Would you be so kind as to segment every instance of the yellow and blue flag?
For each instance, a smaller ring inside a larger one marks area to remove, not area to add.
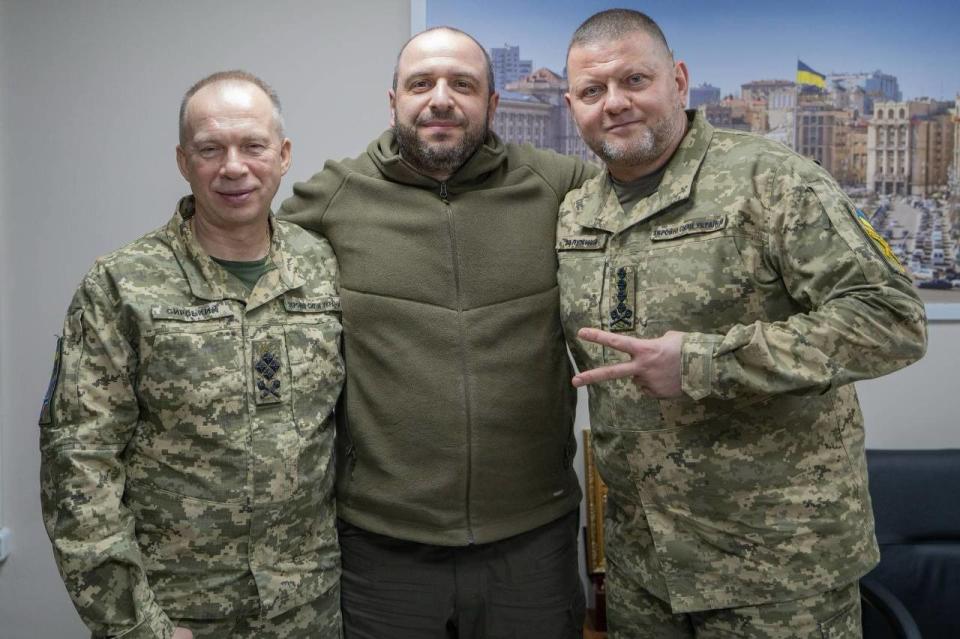
[[[825,75],[816,71],[798,59],[796,77],[796,83],[800,85],[809,85],[818,87],[822,89],[825,88]]]

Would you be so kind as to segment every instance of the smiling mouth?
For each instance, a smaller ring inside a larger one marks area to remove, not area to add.
[[[221,197],[231,203],[239,204],[245,202],[253,194],[254,189],[234,192],[217,192]]]
[[[614,124],[606,128],[606,132],[615,132],[622,129],[629,127],[633,125],[642,124],[642,121],[637,120]]]

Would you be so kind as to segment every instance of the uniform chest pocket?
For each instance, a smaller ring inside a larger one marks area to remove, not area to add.
[[[734,232],[705,234],[664,241],[651,242],[647,253],[635,259],[637,275],[636,288],[638,315],[644,319],[647,334],[655,336],[667,330],[696,331],[722,331],[762,312],[761,301],[756,294],[759,281],[763,279],[763,244],[759,237]]]
[[[141,410],[140,424],[129,464],[130,479],[145,481],[165,490],[190,497],[219,501],[243,500],[247,468],[246,389],[243,367],[244,353],[240,326],[232,326],[229,319],[215,318],[207,320],[158,322],[157,331],[145,349],[137,387]]]
[[[604,253],[597,251],[559,251],[558,256],[559,267],[558,276],[560,295],[561,318],[566,339],[579,369],[584,370],[595,367],[602,361],[602,347],[594,343],[582,341],[576,338],[577,331],[581,328],[602,328],[601,300],[603,296],[605,260]]]
[[[344,379],[345,371],[340,349],[342,326],[337,312],[302,312],[299,321],[289,323],[284,326],[293,392],[293,408],[298,427],[302,432],[312,429],[325,428],[336,404]]]

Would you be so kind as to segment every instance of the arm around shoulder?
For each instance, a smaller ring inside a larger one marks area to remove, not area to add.
[[[567,193],[580,187],[588,180],[598,175],[602,172],[600,167],[592,163],[586,162],[579,157],[560,154],[551,150],[532,149],[531,151],[535,154],[532,162],[535,167],[550,184],[557,194],[558,201],[562,202]]]
[[[323,233],[323,218],[327,209],[351,173],[346,161],[336,161],[328,160],[323,169],[304,182],[296,182],[293,187],[293,194],[282,203],[277,215],[280,219],[291,222],[314,232]]]

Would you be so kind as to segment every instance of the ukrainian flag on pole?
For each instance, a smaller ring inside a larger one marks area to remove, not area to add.
[[[796,77],[796,83],[802,85],[809,85],[818,87],[824,90],[825,86],[825,75],[816,71],[798,59]]]

